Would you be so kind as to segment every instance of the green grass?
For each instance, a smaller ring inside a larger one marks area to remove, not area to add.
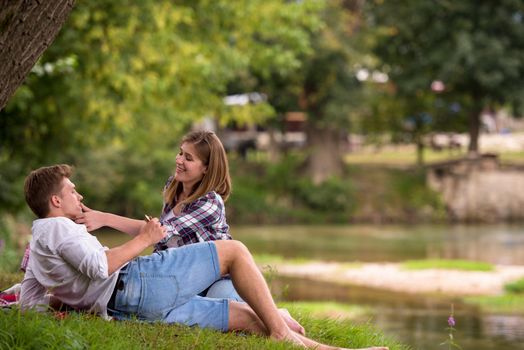
[[[375,152],[370,150],[361,152],[349,153],[344,158],[348,164],[373,164],[380,165],[403,166],[413,166],[416,162],[416,152],[414,146],[410,145],[403,145],[396,148],[392,147],[388,147],[384,149]],[[446,151],[437,152],[427,148],[424,152],[424,163],[432,163],[453,160],[453,159],[462,158],[466,155],[465,151],[459,152],[455,151],[451,153]],[[516,152],[512,151],[498,152],[501,163],[506,164],[524,164],[524,152],[520,151]]]
[[[520,151],[518,152],[509,152],[501,153],[500,155],[500,159],[501,163],[506,164],[523,164],[524,162],[524,152]]]
[[[126,322],[120,321],[109,322],[95,316],[75,313],[71,313],[63,320],[58,320],[48,313],[41,314],[33,312],[21,313],[16,309],[0,310],[0,349],[120,349],[124,350],[143,349],[289,349],[297,348],[287,343],[274,342],[268,338],[241,334],[224,333],[192,327],[130,321]],[[399,343],[393,339],[385,338],[381,332],[368,324],[357,325],[348,320],[335,320],[327,318],[314,318],[315,314],[320,315],[319,311],[340,308],[353,315],[366,311],[356,306],[341,306],[337,304],[318,305],[305,303],[291,304],[287,303],[279,306],[287,307],[296,319],[304,325],[310,337],[322,342],[345,347],[362,347],[374,345],[387,345],[392,350],[409,350],[408,346]],[[3,272],[0,276],[0,290],[22,280],[22,273],[7,274]]]
[[[514,314],[524,314],[524,294],[504,294],[506,295],[494,296],[476,296],[468,297],[464,298],[464,302],[476,305],[481,308],[482,312],[489,313]]]
[[[409,260],[404,262],[401,266],[406,269],[412,270],[433,269],[449,269],[453,270],[474,271],[480,271],[484,272],[493,271],[494,269],[493,265],[488,263],[482,262],[471,261],[463,260],[451,260],[430,259],[426,260]]]
[[[524,278],[523,278],[516,281],[506,284],[504,287],[507,292],[517,294],[524,294]]]
[[[71,313],[63,320],[58,320],[49,314],[40,314],[33,312],[20,313],[17,309],[0,311],[0,349],[123,349],[127,350],[140,349],[291,349],[296,347],[286,343],[276,342],[264,337],[248,336],[243,334],[225,333],[193,327],[129,321],[115,321],[109,322],[97,317],[83,314]],[[389,346],[393,350],[407,350],[408,347],[386,338],[369,325],[354,325],[349,322],[326,319],[309,319],[297,317],[307,329],[310,336],[320,341],[347,347],[361,347],[379,344]]]
[[[344,159],[349,164],[372,164],[398,166],[412,166],[416,164],[416,151],[414,146],[399,146],[397,149],[389,147],[386,149],[375,152],[371,151],[352,153],[347,154]],[[430,163],[444,161],[459,158],[464,156],[465,152],[458,152],[450,153],[446,151],[436,152],[428,149],[424,153],[424,163]]]
[[[332,301],[330,302],[321,302],[297,301],[295,302],[279,302],[277,306],[283,307],[291,311],[293,314],[300,315],[304,314],[315,319],[322,318],[346,319],[350,320],[361,319],[372,312],[369,307],[358,305],[341,303]]]
[[[309,263],[311,260],[304,258],[285,258],[280,255],[266,254],[255,254],[253,255],[255,262],[259,265],[267,265],[284,264],[282,263],[300,265]]]
[[[24,274],[20,272],[14,273],[7,272],[0,270],[0,291],[1,291],[10,287],[14,284],[16,283],[20,283],[22,281]]]

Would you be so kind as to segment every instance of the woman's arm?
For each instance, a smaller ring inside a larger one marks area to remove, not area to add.
[[[93,231],[101,227],[106,226],[113,228],[119,231],[124,232],[132,236],[136,236],[140,232],[141,228],[145,225],[145,221],[141,220],[132,219],[114,214],[93,210],[82,204],[83,213],[74,220],[78,224],[84,224],[89,232]]]

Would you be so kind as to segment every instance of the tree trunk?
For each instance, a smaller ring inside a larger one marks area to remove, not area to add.
[[[325,181],[332,176],[341,176],[343,168],[343,161],[340,146],[340,134],[339,130],[328,128],[315,128],[308,124],[306,130],[309,155],[307,162],[307,170],[314,184],[319,184]]]
[[[474,157],[478,156],[479,150],[478,144],[480,131],[480,115],[483,108],[479,105],[474,106],[470,114],[469,127],[469,131],[470,141],[468,147],[468,154],[470,157]]]
[[[268,153],[269,161],[272,163],[276,163],[280,161],[281,157],[281,148],[276,138],[276,134],[277,130],[273,127],[269,127],[267,132],[268,132],[269,139],[268,148]]]
[[[76,0],[0,0],[0,110],[6,105],[8,100],[23,82],[38,59],[53,41],[66,20]]]
[[[416,139],[416,162],[419,167],[423,166],[424,162],[424,144],[423,139],[421,135],[418,135]]]

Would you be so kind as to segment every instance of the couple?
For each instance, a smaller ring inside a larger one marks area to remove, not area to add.
[[[223,203],[220,197],[198,192],[201,186],[215,181],[215,173],[210,172],[213,157],[204,158],[196,150],[196,145],[184,139],[177,161],[175,176],[166,187],[165,195],[168,199],[161,217],[164,226],[155,218],[147,222],[129,219],[90,210],[81,204],[82,198],[71,181],[71,168],[65,165],[56,165],[35,170],[25,180],[25,195],[28,205],[38,217],[33,223],[30,259],[22,285],[20,300],[23,309],[43,305],[57,306],[63,303],[75,308],[117,318],[133,318],[201,326],[222,330],[244,330],[258,334],[265,334],[277,340],[286,340],[307,348],[329,349],[334,348],[316,342],[304,336],[302,328],[290,317],[276,308],[267,286],[250,253],[242,243],[229,239],[225,217],[211,215],[214,220],[200,220],[211,206],[205,204],[213,201],[223,214]],[[93,230],[103,225],[115,227],[134,236],[130,241],[111,249],[104,248],[86,229]],[[199,295],[227,275],[232,279],[225,282],[231,284],[245,302],[226,297],[213,297]],[[198,215],[191,215],[196,209],[190,208],[193,203],[209,195],[197,208],[204,209]],[[148,256],[137,256],[146,248],[156,243],[156,252]],[[230,188],[229,175],[226,182],[221,183],[227,197]],[[209,145],[209,139],[217,138],[211,133],[206,133],[202,143]],[[177,248],[185,240],[196,243]],[[186,224],[178,222],[175,217],[186,217]],[[183,229],[195,224],[194,231]],[[195,174],[201,173],[201,177],[195,183]],[[181,232],[191,231],[193,235],[186,235]]]

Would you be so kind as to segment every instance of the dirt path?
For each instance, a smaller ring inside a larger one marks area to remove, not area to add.
[[[279,264],[275,266],[278,274],[296,277],[305,277],[318,280],[338,283],[351,284],[407,293],[441,293],[458,296],[477,295],[494,295],[501,294],[505,284],[524,277],[524,266],[497,266],[493,272],[477,272],[453,270],[432,269],[418,270],[405,270],[399,264],[389,263],[366,263],[354,267],[338,263],[312,262],[305,264]]]

